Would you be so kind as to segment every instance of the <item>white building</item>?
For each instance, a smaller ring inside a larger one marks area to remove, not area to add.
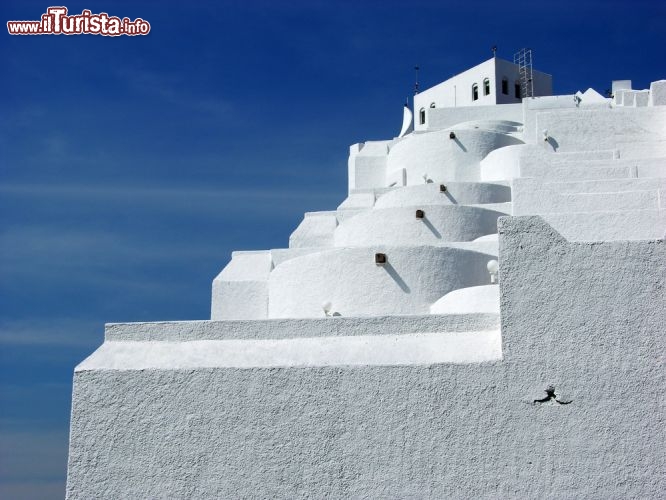
[[[444,107],[488,106],[498,104],[519,104],[526,95],[533,96],[552,96],[552,79],[551,75],[534,70],[530,71],[529,79],[522,85],[519,65],[497,57],[493,57],[445,81],[414,96],[414,107],[416,119],[415,130],[422,130],[427,128],[429,110]]]
[[[349,196],[334,210],[307,214],[291,236],[289,248],[236,253],[213,282],[211,321],[106,325],[104,344],[75,369],[67,492],[68,499],[111,498],[659,498],[666,488],[664,369],[666,303],[666,79],[641,92],[619,83],[612,101],[591,89],[575,95],[535,97],[497,106],[503,75],[514,78],[495,58],[470,74],[491,79],[490,105],[429,105],[448,94],[435,87],[416,96],[416,106],[429,103],[424,127],[398,138],[355,144],[349,150]],[[471,79],[463,84],[469,98]]]

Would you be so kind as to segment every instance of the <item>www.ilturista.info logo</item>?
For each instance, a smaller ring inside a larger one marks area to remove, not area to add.
[[[127,35],[131,36],[146,35],[151,31],[150,23],[140,18],[133,21],[126,17],[122,19],[114,16],[110,16],[106,13],[94,14],[89,10],[83,10],[80,15],[68,15],[68,8],[60,6],[48,7],[46,14],[42,14],[40,21],[7,21],[8,32],[12,35],[37,35],[60,34],[72,35],[87,34],[95,34],[105,36],[116,36]]]

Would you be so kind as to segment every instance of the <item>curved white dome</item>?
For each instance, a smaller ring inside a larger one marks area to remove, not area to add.
[[[483,242],[487,241],[494,242],[498,242],[498,234],[496,233],[491,233],[493,234],[488,234],[477,238],[472,241],[479,242]]]
[[[409,186],[391,191],[380,196],[375,203],[375,208],[383,208],[428,205],[475,204],[511,202],[511,188],[505,185],[488,183],[456,182],[445,182],[446,191],[441,192],[439,183],[433,183]]]
[[[268,318],[302,317],[324,317],[322,304],[331,302],[331,314],[338,313],[343,316],[427,314],[432,303],[438,298],[455,289],[488,283],[489,277],[486,266],[491,255],[457,248],[423,246],[419,247],[386,247],[342,248],[310,254],[283,262],[271,272],[268,284]],[[387,264],[375,265],[375,252],[383,252],[387,257]]]
[[[457,314],[480,313],[500,313],[499,296],[499,285],[486,285],[464,288],[455,290],[445,295],[430,306],[430,310],[431,314]]]
[[[334,232],[334,246],[339,247],[349,247],[373,245],[419,245],[458,241],[471,241],[477,238],[497,231],[497,218],[506,214],[483,208],[460,205],[436,206],[430,205],[418,207],[425,213],[423,219],[416,218],[416,209],[409,207],[397,207],[382,209],[374,209],[357,215],[341,223]]]
[[[461,129],[478,129],[503,133],[508,133],[517,132],[522,125],[522,123],[506,120],[475,120],[465,122],[455,125],[454,128]]]
[[[411,134],[390,149],[387,160],[387,179],[394,172],[405,168],[407,185],[424,184],[424,173],[434,182],[447,181],[477,181],[481,178],[479,162],[490,152],[501,147],[523,143],[519,139],[500,133],[474,129],[449,129],[419,134]],[[449,138],[452,130],[456,138]]]
[[[524,155],[535,154],[543,155],[542,151],[538,149],[533,145],[523,144],[517,144],[500,148],[489,153],[480,163],[480,179],[483,181],[489,181],[510,180],[520,176],[520,160]]]

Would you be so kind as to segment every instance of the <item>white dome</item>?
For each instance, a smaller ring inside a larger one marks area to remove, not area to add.
[[[430,306],[430,310],[431,314],[457,314],[480,313],[492,313],[499,314],[500,310],[499,301],[499,285],[486,285],[484,286],[476,286],[455,290],[445,295]]]
[[[387,174],[390,178],[392,172],[405,168],[407,185],[422,184],[424,173],[435,183],[442,181],[480,181],[480,169],[479,162],[492,150],[505,146],[523,143],[520,140],[505,134],[478,129],[450,129],[420,134],[411,134],[390,149],[387,160]],[[452,131],[456,137],[449,138]]]

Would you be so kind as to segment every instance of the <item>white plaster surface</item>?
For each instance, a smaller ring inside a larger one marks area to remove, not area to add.
[[[494,330],[499,326],[499,318],[493,314],[451,314],[443,316],[423,315],[399,315],[364,317],[290,318],[283,319],[251,320],[192,321],[139,323],[113,323],[105,325],[105,341],[141,342],[146,341],[165,341],[170,342],[200,340],[263,339],[303,338],[359,335],[374,336],[385,334],[397,334],[401,332],[423,333],[432,332],[456,332]]]
[[[582,93],[580,107],[586,107],[600,105],[606,107],[610,105],[609,99],[605,98],[595,90],[589,87],[585,92]]]
[[[649,105],[649,91],[645,90],[641,91],[636,92],[635,102],[635,106],[638,107],[644,107]]]
[[[624,106],[625,104],[625,94],[632,89],[619,89],[613,91],[613,102],[614,106]],[[629,103],[629,99],[627,99],[627,103]]]
[[[634,159],[657,158],[666,159],[666,140],[663,140],[666,135],[665,133],[659,136],[659,140],[646,141],[635,139],[637,140],[628,141],[622,140],[617,142],[619,157],[623,159]],[[666,120],[661,125],[666,126]]]
[[[454,130],[456,138],[450,139],[450,130],[437,131],[424,134],[412,134],[399,143],[393,146],[388,156],[386,167],[388,172],[404,168],[407,175],[407,185],[424,184],[423,176],[425,173],[435,183],[446,181],[480,181],[480,171],[479,162],[491,151],[500,147],[521,143],[520,140],[505,134],[480,130]]]
[[[402,333],[397,335],[319,337],[311,338],[244,340],[206,340],[179,342],[105,342],[99,349],[76,368],[78,372],[92,370],[124,370],[167,369],[173,370],[211,368],[246,368],[342,366],[423,365],[442,363],[477,363],[501,359],[501,339],[499,330],[486,331]]]
[[[413,115],[411,111],[406,104],[403,109],[403,123],[400,131],[397,137],[402,137],[409,133],[413,132]]]
[[[355,145],[350,148],[350,155],[348,161],[348,186],[350,191],[354,189],[364,189],[376,187],[383,187],[386,175],[386,158],[391,144],[402,139],[398,139],[395,141],[369,141]]]
[[[529,110],[542,110],[563,109],[576,107],[575,102],[573,99],[573,95],[557,95],[555,96],[539,96],[523,100],[523,106]],[[582,93],[579,94],[582,98]]]
[[[212,286],[211,319],[229,318],[242,319],[256,319],[268,317],[268,278],[273,265],[270,251],[255,251],[253,252],[233,252],[231,261],[214,280]]]
[[[484,119],[469,120],[456,124],[456,128],[458,129],[477,130],[475,129],[508,134],[517,134],[522,128],[522,123],[519,121],[515,121],[503,119],[494,119],[486,118]]]
[[[478,238],[473,241],[479,242],[483,242],[490,241],[497,242],[498,240],[498,235],[496,234],[490,234]]]
[[[400,168],[386,173],[386,180],[385,185],[389,187],[401,187],[406,185],[407,180],[406,172],[404,168]]]
[[[654,177],[650,177],[619,179],[603,179],[591,181],[579,181],[559,182],[549,183],[548,185],[551,189],[561,193],[603,193],[632,191],[651,190],[658,190],[666,187],[666,175],[665,178]],[[538,180],[532,179],[520,179],[520,182],[539,182]]]
[[[486,285],[459,289],[450,292],[430,306],[430,312],[433,314],[448,314],[489,313],[500,314],[499,299],[499,285]]]
[[[77,371],[75,375],[67,498],[239,498],[292,498],[296,497],[365,498],[659,498],[664,487],[664,403],[658,392],[665,382],[661,358],[666,311],[651,304],[665,302],[664,242],[655,241],[569,244],[535,218],[510,218],[502,223],[501,288],[503,360],[485,363],[396,366],[338,366],[287,368],[127,369]],[[551,401],[536,403],[550,384],[564,405]],[[595,279],[579,279],[591,270]]]
[[[276,249],[272,249],[270,252],[274,267],[285,261],[298,256],[304,255],[315,252],[321,249],[314,247],[307,247],[305,248],[298,248]]]
[[[611,89],[612,93],[614,93],[620,90],[631,90],[632,88],[632,81],[630,80],[613,80],[612,82]]]
[[[662,238],[666,229],[666,210],[637,210],[584,213],[553,213],[543,214],[542,217],[567,239],[574,241],[603,241],[626,240],[641,240]]]
[[[620,98],[623,106],[636,106],[636,90],[624,90],[620,92]]]
[[[427,122],[424,129],[432,131],[447,129],[465,122],[480,120],[498,119],[507,120],[515,122],[522,122],[523,118],[523,108],[521,104],[505,104],[500,107],[491,105],[441,108],[429,108],[427,111]]]
[[[520,103],[521,99],[515,97],[514,85],[520,81],[518,66],[508,61],[494,57],[483,62],[435,86],[422,91],[414,97],[414,107],[417,117],[419,110],[423,108],[426,112],[426,124],[421,124],[417,119],[414,130],[432,129],[433,125],[430,119],[432,111],[441,108],[448,109],[466,107],[487,107],[491,105],[500,104],[506,105]],[[552,93],[552,76],[535,70],[533,74],[534,96],[548,95]],[[508,80],[508,92],[504,95],[501,85],[503,77]],[[489,80],[490,92],[486,95],[484,91],[484,82],[487,78]],[[477,99],[473,100],[472,87],[475,83],[478,87]]]
[[[523,118],[522,117],[525,142],[532,143],[538,143],[543,129],[538,130],[536,120],[537,114],[546,110],[550,110],[569,109],[577,107],[574,95],[560,95],[558,96],[553,96],[537,97],[523,100],[522,104]],[[579,96],[583,96],[581,92]]]
[[[520,158],[520,171],[522,177],[535,177],[547,182],[557,182],[591,180],[600,180],[643,177],[663,177],[666,170],[666,158],[606,159],[583,159],[579,160],[569,159],[558,161],[559,154],[554,154],[541,158],[529,157],[525,156]]]
[[[256,281],[228,281],[215,279],[212,286],[211,319],[261,319],[268,317],[268,280]]]
[[[447,191],[441,192],[439,183],[434,183],[410,186],[388,192],[380,196],[375,203],[375,208],[407,207],[417,207],[424,205],[477,204],[506,202],[511,201],[511,189],[508,185],[474,182],[448,182],[444,184]]]
[[[514,210],[514,215],[540,214],[552,212],[582,212],[638,210],[659,208],[659,194],[658,189],[646,190],[581,193],[562,193],[549,186],[544,187],[531,182],[517,182],[513,185],[516,200],[513,204]]]
[[[333,235],[338,223],[336,213],[334,212],[313,212],[306,213],[302,222],[292,234],[289,239],[289,244],[290,248],[298,248],[319,247],[332,246],[333,242]]]
[[[619,108],[558,110],[557,112],[545,112],[537,114],[537,130],[547,130],[552,139],[553,148],[559,152],[595,149],[613,149],[617,141],[630,141],[634,139],[643,141],[650,140],[666,140],[666,113],[665,108],[650,107],[631,109],[624,107]]]
[[[338,210],[352,209],[365,208],[369,208],[373,206],[375,202],[375,196],[373,192],[366,192],[362,193],[350,193],[346,199],[338,206]]]
[[[377,208],[359,215],[343,223],[336,229],[334,237],[336,247],[349,247],[379,245],[422,245],[435,244],[442,241],[470,241],[484,235],[496,232],[496,220],[502,213],[484,208],[455,205],[416,205],[416,207]],[[423,219],[416,219],[415,208],[422,209],[425,215]]]
[[[660,80],[651,83],[650,88],[649,106],[661,106],[666,105],[666,80]]]
[[[272,268],[272,263],[271,256],[269,251],[237,251],[232,253],[232,260],[221,272],[216,279],[228,281],[258,281],[267,280]]]
[[[486,254],[457,248],[429,246],[379,246],[375,247],[341,248],[315,253],[292,259],[277,266],[271,274],[269,281],[269,318],[307,317],[321,317],[325,314],[321,306],[325,302],[332,302],[333,311],[345,316],[356,316],[398,314],[425,314],[429,312],[429,306],[439,298],[450,291],[458,288],[487,284],[490,280],[485,264],[493,257]],[[374,258],[376,252],[386,253],[388,262],[384,265],[376,265]],[[306,281],[300,276],[308,276]]]
[[[513,104],[427,108],[427,122],[403,138],[359,143],[349,147],[349,196],[335,211],[308,213],[290,239],[290,249],[237,253],[213,282],[211,321],[107,325],[104,344],[75,369],[67,498],[661,498],[666,487],[664,360],[666,313],[666,107],[666,82],[659,81],[647,92],[618,89],[613,103],[594,92],[532,98]],[[499,285],[489,285],[488,260],[499,259]],[[465,75],[478,76],[505,63],[492,60]],[[414,99],[427,101],[439,91],[436,87]],[[374,263],[378,251],[388,256],[384,265]],[[492,76],[491,101],[500,80]],[[554,387],[555,399],[547,397],[546,388]],[[425,211],[424,219],[415,218],[416,208]]]
[[[532,148],[532,145],[520,144],[507,146],[493,150],[480,161],[480,180],[485,182],[503,180],[510,180],[521,176],[520,162],[526,148]]]

